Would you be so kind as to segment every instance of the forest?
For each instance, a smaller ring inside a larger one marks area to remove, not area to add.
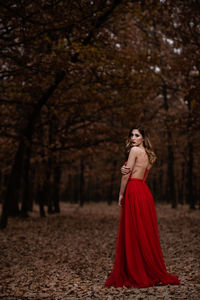
[[[44,205],[48,207],[48,213],[59,212],[59,201],[78,203],[106,201],[109,205],[116,200],[119,191],[120,169],[124,162],[124,145],[130,128],[135,124],[142,124],[150,130],[151,138],[158,160],[148,179],[156,201],[170,203],[174,209],[179,204],[187,204],[192,209],[199,207],[199,151],[200,141],[199,130],[200,125],[199,76],[200,61],[199,57],[199,1],[145,1],[91,1],[26,1],[1,1],[1,58],[0,140],[0,177],[2,210],[1,227],[6,227],[8,216],[27,216],[36,201],[40,207],[40,214],[45,215]]]
[[[200,164],[200,20],[200,2],[196,0],[181,1],[167,0],[158,1],[104,0],[6,0],[0,0],[0,162],[0,224],[2,239],[6,246],[9,241],[6,236],[22,227],[29,232],[29,226],[36,226],[34,219],[40,224],[60,226],[63,216],[69,212],[69,228],[74,223],[77,231],[78,226],[73,218],[72,210],[77,211],[81,221],[88,214],[101,212],[107,219],[111,214],[110,229],[114,223],[113,218],[117,218],[117,205],[121,174],[120,169],[125,160],[125,145],[129,130],[136,124],[141,124],[149,130],[151,139],[157,160],[148,177],[147,182],[152,192],[161,217],[165,218],[162,207],[166,207],[166,216],[187,216],[192,231],[198,229],[200,201],[200,177],[198,168]],[[98,299],[128,299],[113,296],[109,298],[104,295]],[[190,299],[190,298],[168,298],[159,299]],[[18,232],[19,238],[24,239],[23,234]],[[194,216],[194,225],[190,216]],[[4,299],[16,299],[11,297]]]

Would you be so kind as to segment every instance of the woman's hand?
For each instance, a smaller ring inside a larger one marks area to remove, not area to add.
[[[125,165],[124,164],[121,168],[121,173],[122,175],[126,175],[130,173],[131,171],[131,169]]]
[[[123,195],[119,195],[119,201],[118,202],[119,206],[123,206],[124,204],[124,202]]]

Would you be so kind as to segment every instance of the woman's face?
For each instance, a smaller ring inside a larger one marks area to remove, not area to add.
[[[140,146],[143,142],[143,137],[141,133],[136,129],[133,129],[131,133],[130,139],[131,141],[132,146]]]

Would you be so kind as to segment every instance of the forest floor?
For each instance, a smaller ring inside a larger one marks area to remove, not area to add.
[[[200,259],[200,210],[191,211],[186,207],[180,207],[175,210],[166,205],[157,205],[157,210],[160,238],[164,257],[168,271],[177,274],[181,282],[181,286],[159,286],[148,288],[105,288],[104,283],[113,264],[119,213],[119,208],[116,203],[110,206],[104,203],[88,204],[81,208],[74,204],[61,204],[61,214],[50,215],[41,219],[36,206],[29,219],[9,219],[8,227],[0,233],[0,299],[13,300],[18,299],[27,300],[52,299],[73,300],[77,299],[128,300],[134,299],[143,300],[170,300],[183,299],[200,300],[200,270],[199,265]]]

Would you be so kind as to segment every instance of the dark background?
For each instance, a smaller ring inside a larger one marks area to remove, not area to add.
[[[136,123],[140,123],[150,129],[152,142],[158,159],[149,176],[148,181],[156,201],[170,203],[174,209],[179,204],[187,204],[192,209],[199,207],[199,189],[200,103],[199,99],[200,91],[200,28],[199,1],[124,1],[116,0],[104,1],[100,0],[88,1],[38,1],[9,1],[0,1],[0,80],[0,184],[1,190],[0,199],[2,203],[1,228],[6,226],[8,216],[27,216],[32,209],[34,201],[39,204],[41,217],[45,215],[44,205],[48,206],[48,213],[59,212],[59,200],[82,205],[86,202],[106,201],[110,204],[118,198],[120,178],[120,168],[124,161],[124,146],[129,129]]]

